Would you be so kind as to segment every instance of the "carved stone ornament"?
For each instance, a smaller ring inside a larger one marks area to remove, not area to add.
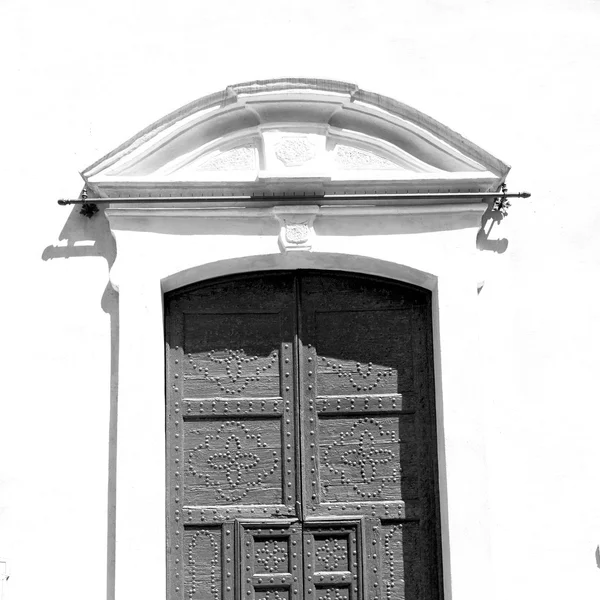
[[[291,167],[300,166],[312,159],[316,156],[316,149],[313,143],[306,137],[283,137],[275,146],[275,156],[287,167]]]
[[[273,213],[278,220],[280,225],[279,242],[280,249],[284,252],[291,251],[311,251],[314,237],[313,221],[319,211],[319,206],[290,206],[288,207],[273,207]]]

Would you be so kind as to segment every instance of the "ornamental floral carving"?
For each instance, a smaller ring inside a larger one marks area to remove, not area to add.
[[[340,144],[337,144],[335,151],[335,159],[337,164],[344,169],[386,170],[396,170],[402,168],[391,161],[383,157],[368,151],[362,150],[358,148]]]
[[[257,162],[256,158],[257,152],[256,148],[252,146],[242,146],[222,153],[199,164],[196,168],[200,171],[225,171],[248,170],[253,170],[257,168]]]
[[[316,147],[306,137],[285,137],[275,145],[275,157],[287,167],[291,167],[300,166],[316,156]]]
[[[301,223],[288,223],[285,229],[285,233],[286,241],[292,244],[305,244],[308,242],[310,235],[310,229],[309,220]]]

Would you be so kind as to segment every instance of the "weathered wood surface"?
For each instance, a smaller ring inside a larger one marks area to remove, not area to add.
[[[440,596],[439,530],[429,292],[370,278],[297,271],[293,273],[266,273],[211,282],[179,290],[166,296],[167,384],[169,598],[175,600],[292,599],[341,600],[437,600]]]

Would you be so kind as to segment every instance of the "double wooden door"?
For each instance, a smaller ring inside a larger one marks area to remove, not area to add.
[[[166,296],[167,384],[167,473],[169,600],[433,600],[440,597],[440,567],[435,430],[430,324],[430,294],[423,290],[372,278],[304,271],[259,274],[204,283],[172,292]]]

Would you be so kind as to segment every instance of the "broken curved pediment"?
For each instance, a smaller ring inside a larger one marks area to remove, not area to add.
[[[199,99],[155,123],[85,170],[82,177],[99,196],[110,197],[145,195],[205,195],[231,193],[242,190],[246,193],[341,193],[358,190],[397,193],[416,191],[495,191],[504,180],[509,167],[433,119],[399,102],[361,90],[350,84],[319,80],[293,80],[285,79],[231,86],[222,92]]]

